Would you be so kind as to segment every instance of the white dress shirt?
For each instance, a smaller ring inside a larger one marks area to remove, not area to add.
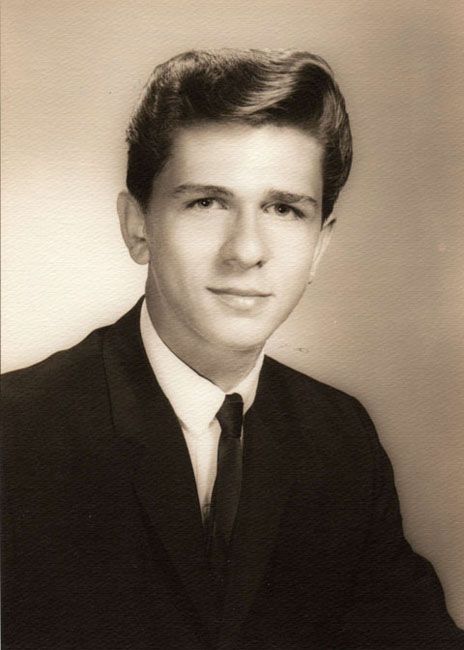
[[[143,344],[152,369],[161,388],[172,406],[181,426],[189,452],[197,487],[199,501],[203,518],[208,514],[216,473],[218,443],[221,431],[216,415],[225,398],[225,393],[217,386],[197,373],[172,352],[161,339],[153,326],[144,300],[141,311],[140,325]],[[250,408],[254,400],[264,355],[262,352],[256,363],[248,375],[228,393],[240,393],[244,403],[244,413]]]

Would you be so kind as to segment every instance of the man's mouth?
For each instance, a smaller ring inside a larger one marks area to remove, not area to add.
[[[231,295],[247,297],[268,297],[273,294],[270,292],[263,292],[256,289],[250,288],[237,288],[231,287],[221,288],[212,288],[208,287],[209,290],[214,293],[219,294]]]
[[[208,287],[208,290],[214,294],[225,304],[240,311],[248,311],[262,304],[273,295],[271,292],[265,292],[252,288],[221,287],[217,288]]]

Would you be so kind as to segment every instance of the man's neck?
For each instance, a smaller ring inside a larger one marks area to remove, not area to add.
[[[149,304],[147,305],[148,310],[152,324],[155,328],[158,335],[169,349],[182,361],[196,372],[210,381],[227,393],[241,382],[251,371],[255,365],[263,347],[244,350],[240,350],[224,348],[219,349],[208,341],[198,337],[198,341],[193,342],[190,336],[180,335],[171,328],[164,327],[162,322],[158,322],[155,315],[151,313]]]
[[[189,359],[184,356],[177,355],[188,365],[192,368],[199,374],[209,380],[220,388],[226,393],[230,391],[242,381],[252,370],[260,354],[260,350],[246,354],[235,351],[223,351],[220,357],[217,353],[210,357],[202,354],[201,358]]]

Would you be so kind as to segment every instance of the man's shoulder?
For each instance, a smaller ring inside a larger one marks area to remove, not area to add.
[[[57,352],[44,360],[31,366],[10,372],[2,376],[1,386],[4,428],[6,431],[25,432],[30,439],[38,432],[68,430],[90,430],[90,423],[96,427],[110,417],[110,411],[107,372],[112,356],[122,354],[122,348],[129,346],[126,356],[131,362],[135,355],[127,342],[137,332],[141,299],[137,304],[114,323],[94,330],[78,343],[68,349]]]
[[[44,411],[49,405],[60,405],[65,406],[68,398],[76,399],[80,395],[91,387],[96,376],[101,373],[102,363],[102,342],[106,327],[94,330],[78,343],[70,348],[56,352],[47,358],[30,366],[3,374],[1,378],[1,387],[3,407],[6,414],[26,412],[33,416],[37,409]]]
[[[336,455],[347,460],[351,458],[355,466],[360,457],[372,458],[378,449],[379,441],[375,426],[361,401],[357,397],[266,356],[263,368],[266,374],[267,394],[262,411],[268,406],[276,416],[277,410],[281,413],[280,417],[292,423],[292,436],[297,431],[301,434],[297,438],[300,452],[307,443],[311,445],[317,444],[320,454]],[[279,404],[278,409],[268,405]]]
[[[299,403],[304,403],[308,402],[312,404],[316,403],[320,405],[337,405],[341,408],[352,408],[364,410],[364,408],[357,398],[341,389],[317,379],[309,375],[295,369],[266,355],[265,360],[265,367],[270,377],[275,377],[275,381],[286,387],[286,393],[292,395],[297,399]]]

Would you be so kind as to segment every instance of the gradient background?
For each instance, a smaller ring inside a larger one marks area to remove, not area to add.
[[[320,54],[330,61],[346,96],[356,149],[352,176],[335,209],[339,220],[334,239],[317,278],[293,315],[269,344],[269,351],[282,361],[359,397],[370,411],[394,464],[407,536],[417,550],[433,561],[445,588],[450,613],[464,627],[464,416],[462,410],[464,378],[463,332],[464,276],[462,260],[464,187],[462,176],[464,135],[462,69],[463,6],[459,1],[303,0],[232,2],[121,0],[80,1],[53,0],[9,0],[4,2],[3,109],[3,370],[27,365],[80,340],[89,330],[112,321],[134,303],[143,290],[145,269],[132,264],[119,236],[114,197],[124,184],[124,128],[143,84],[155,64],[187,48],[233,46],[303,48]]]

